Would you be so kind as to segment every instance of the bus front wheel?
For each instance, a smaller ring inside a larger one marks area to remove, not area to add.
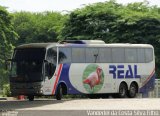
[[[61,100],[62,98],[63,93],[62,86],[60,84],[57,89],[56,98],[57,100]]]
[[[34,96],[33,95],[29,95],[28,97],[29,101],[33,101],[34,100]]]
[[[127,87],[125,83],[121,83],[119,87],[119,97],[121,98],[125,98],[127,93]]]

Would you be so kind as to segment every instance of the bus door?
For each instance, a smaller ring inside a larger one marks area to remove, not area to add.
[[[50,48],[47,50],[46,59],[44,62],[44,74],[43,89],[43,94],[46,95],[51,95],[53,94],[53,90],[56,79],[56,75],[57,61],[57,52],[56,47],[52,47],[54,48]]]

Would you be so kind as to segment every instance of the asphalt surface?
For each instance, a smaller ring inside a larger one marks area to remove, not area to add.
[[[35,101],[21,100],[0,100],[0,114],[2,114],[10,112],[12,115],[15,114],[15,116],[28,116],[26,115],[33,116],[50,116],[51,114],[57,116],[64,116],[62,115],[69,116],[89,116],[88,111],[94,111],[92,110],[99,111],[114,111],[112,110],[119,111],[131,111],[134,113],[136,113],[132,111],[148,111],[146,110],[153,111],[151,110],[156,111],[155,116],[159,116],[160,114],[160,99],[158,98],[144,98],[124,99],[115,99],[111,98],[113,99],[67,99],[58,101],[54,99],[36,99]],[[109,114],[104,114],[107,116],[109,116]],[[140,114],[141,115],[144,113]]]

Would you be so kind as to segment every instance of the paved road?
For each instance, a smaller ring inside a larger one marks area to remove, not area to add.
[[[55,111],[54,114],[59,113],[62,115],[66,113],[62,110],[68,110],[68,113],[74,113],[74,111],[72,112],[70,111],[74,110],[160,110],[160,99],[156,98],[148,98],[150,99],[144,98],[138,98],[140,99],[134,98],[136,99],[68,99],[59,101],[52,99],[37,99],[34,101],[30,101],[24,100],[20,101],[16,100],[1,100],[0,103],[0,110],[3,111],[8,110],[22,112],[27,112],[27,113],[31,112],[34,113],[31,111],[35,110],[40,113],[39,114],[43,115],[42,114],[46,115],[46,113],[45,112],[53,114],[53,110]],[[85,112],[83,111],[79,116],[84,113],[87,114],[86,111]],[[78,111],[75,112],[78,116],[77,112],[80,112]],[[74,116],[74,114],[70,115],[73,116]],[[33,114],[34,116],[36,115],[34,114]]]
[[[160,110],[160,99],[156,98],[141,98],[137,99],[70,99],[58,101],[53,99],[38,99],[34,101],[22,100],[21,101],[15,100],[1,100],[0,103],[0,110],[89,110],[87,109],[92,110]]]

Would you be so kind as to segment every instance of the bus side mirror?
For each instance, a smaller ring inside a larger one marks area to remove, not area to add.
[[[10,66],[10,61],[11,63],[12,59],[9,59],[5,60],[5,69],[8,70]]]

